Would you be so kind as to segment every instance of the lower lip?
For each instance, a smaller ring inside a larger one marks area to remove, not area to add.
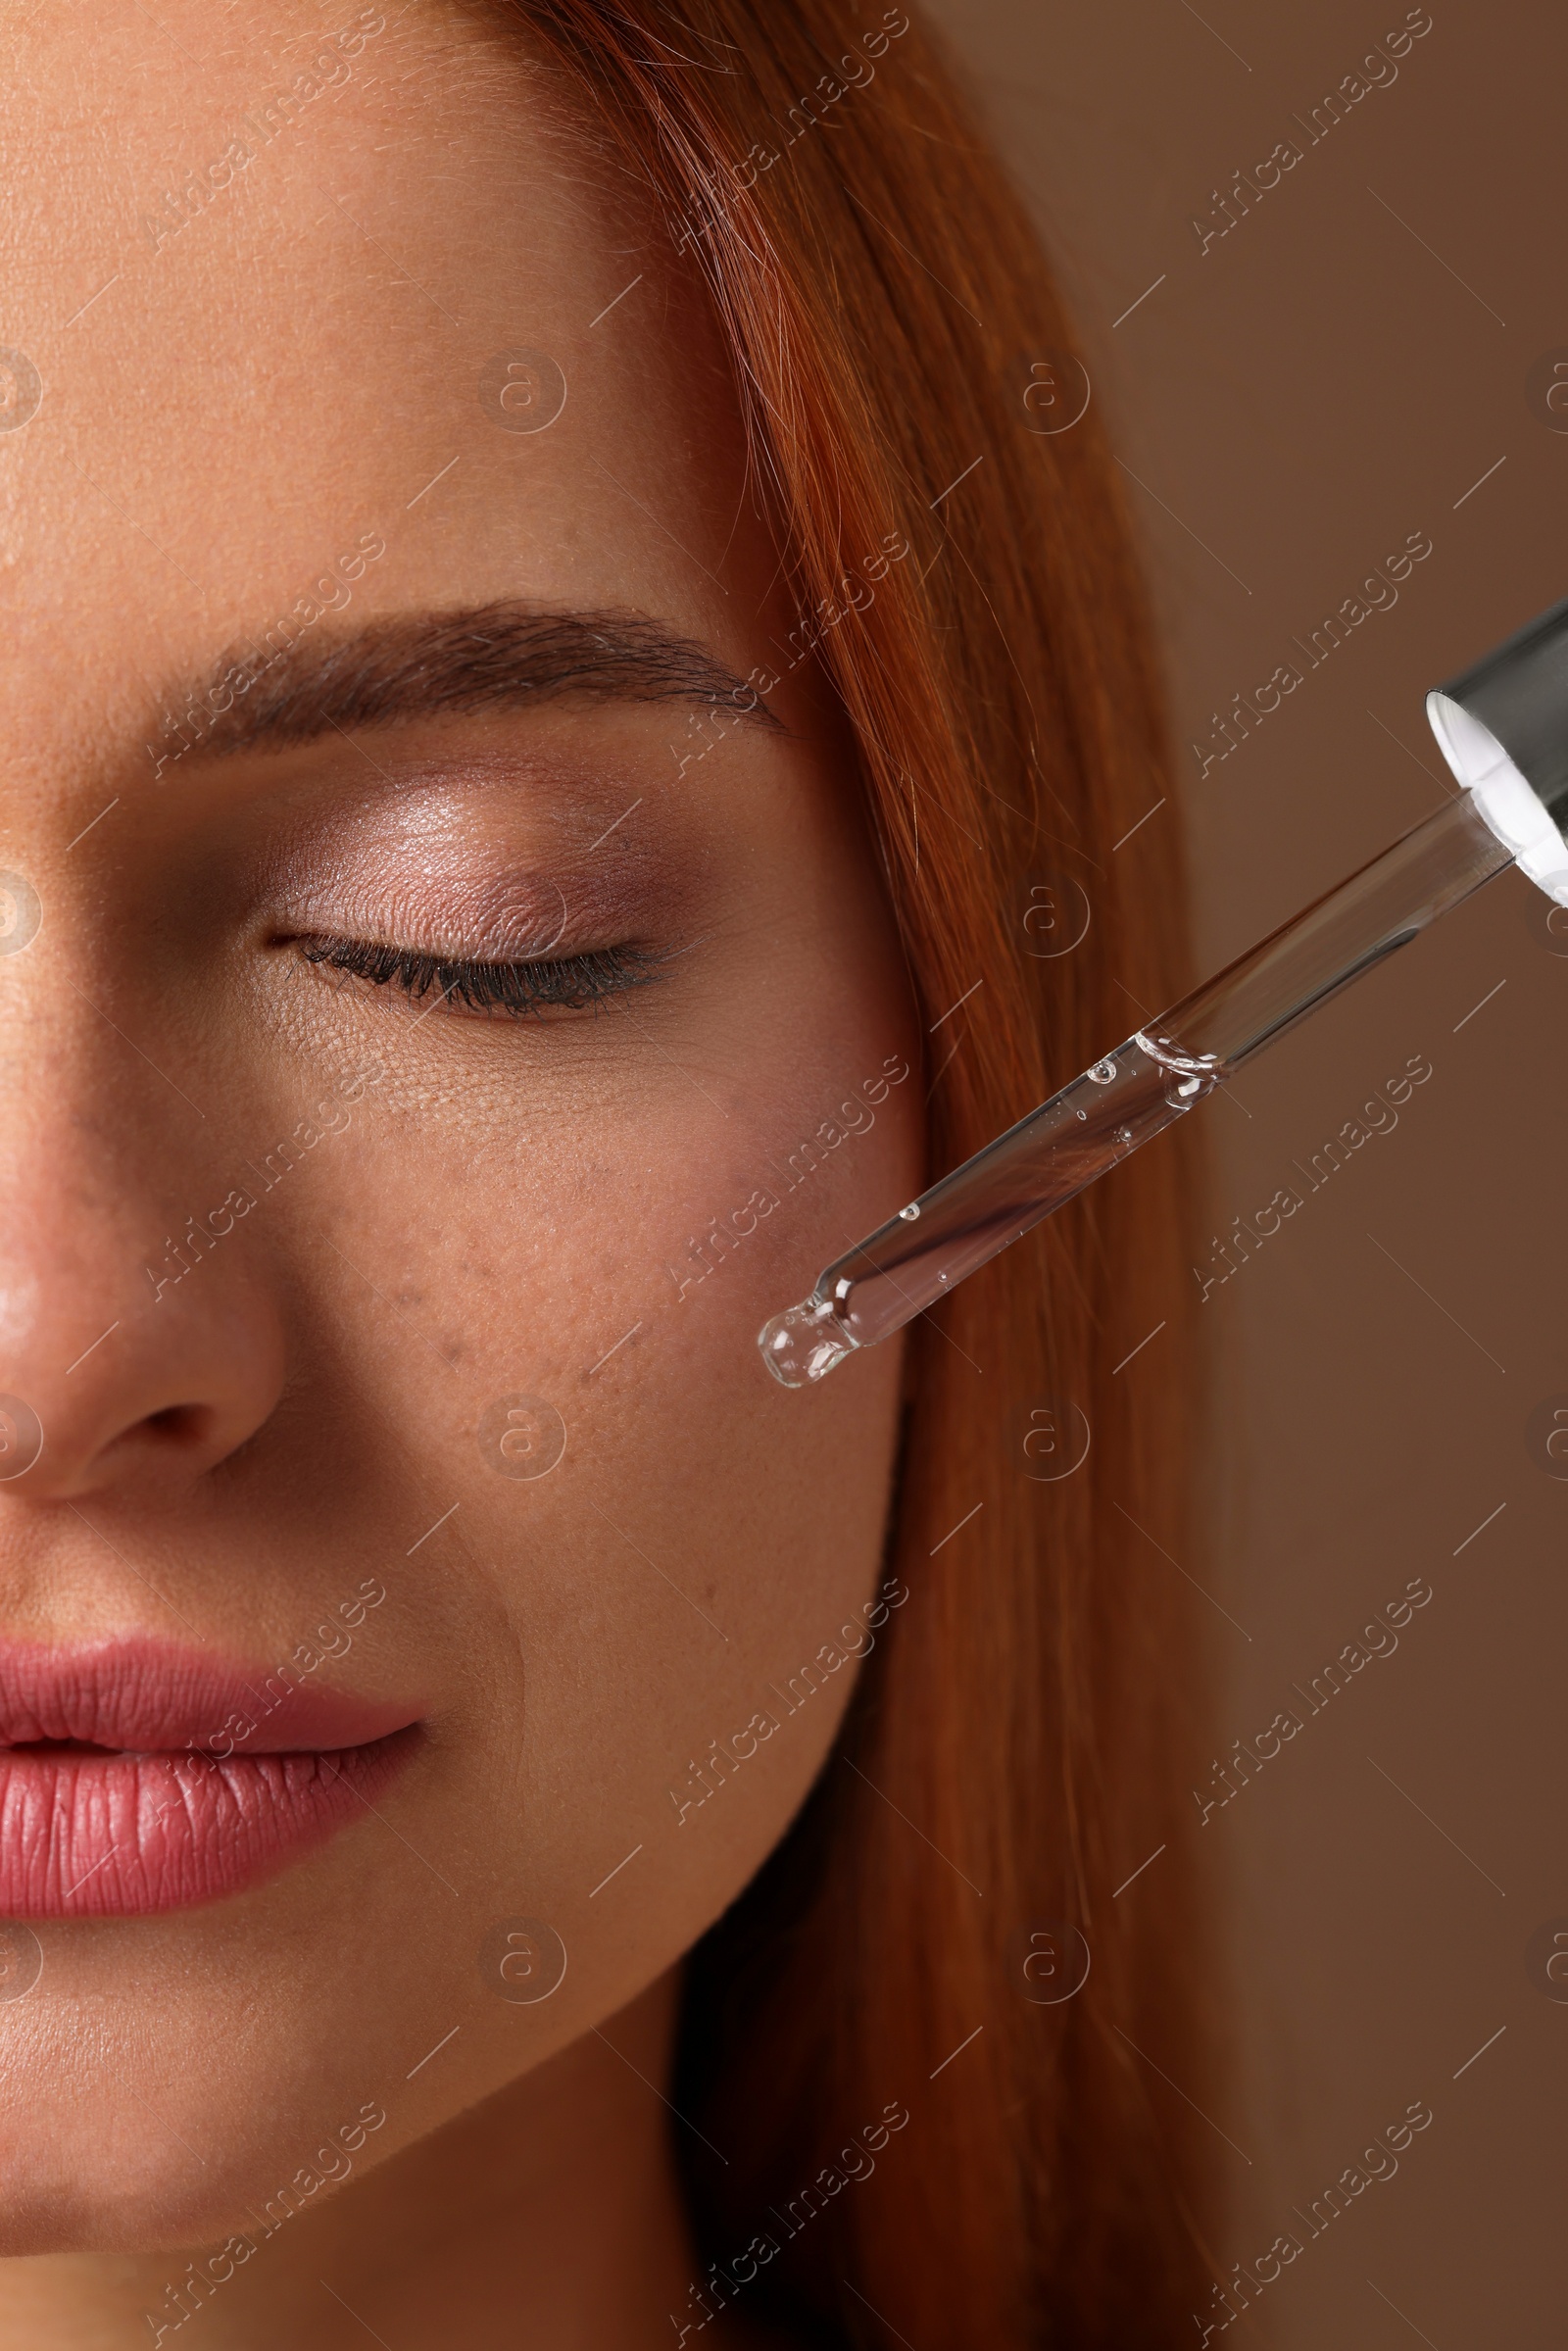
[[[0,1748],[0,1918],[140,1916],[171,1911],[224,1897],[261,1883],[367,1813],[419,1740],[416,1725],[368,1743],[332,1752],[271,1753],[217,1760],[197,1754],[130,1754],[79,1748]]]

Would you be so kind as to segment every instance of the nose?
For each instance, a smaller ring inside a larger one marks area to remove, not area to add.
[[[80,1112],[36,1116],[0,1155],[12,1163],[0,1169],[0,1515],[28,1504],[77,1500],[122,1488],[170,1499],[228,1457],[269,1419],[283,1386],[285,1358],[282,1318],[265,1260],[265,1236],[249,1220],[262,1188],[230,1188],[209,1172],[221,1155],[205,1137],[192,1149],[176,1129],[196,1116],[176,1103],[165,1129],[162,1112],[135,1136],[118,1111],[90,1126]]]

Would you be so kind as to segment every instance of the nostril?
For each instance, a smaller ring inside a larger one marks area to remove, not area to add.
[[[114,1272],[92,1274],[90,1305],[100,1337],[72,1362],[60,1363],[69,1348],[57,1340],[28,1341],[29,1358],[0,1361],[0,1551],[12,1523],[32,1523],[35,1511],[118,1489],[184,1494],[242,1449],[269,1423],[284,1390],[286,1350],[282,1324],[270,1292],[244,1286],[249,1277],[238,1259],[213,1266],[206,1290],[191,1282],[157,1311],[126,1312],[116,1325],[102,1310]],[[45,1333],[94,1327],[73,1277],[54,1293],[41,1288],[33,1319]],[[30,1385],[27,1361],[38,1384],[31,1402],[4,1389]],[[9,1266],[0,1297],[2,1307],[16,1287]],[[239,1282],[242,1296],[227,1296],[223,1281]],[[98,1228],[84,1222],[81,1235],[91,1239]]]
[[[190,1449],[204,1443],[210,1435],[214,1415],[209,1407],[195,1404],[176,1404],[162,1408],[146,1416],[142,1426],[164,1444]]]

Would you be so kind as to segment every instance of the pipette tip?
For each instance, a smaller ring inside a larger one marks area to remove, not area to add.
[[[795,1389],[822,1380],[858,1346],[835,1314],[831,1300],[811,1297],[769,1320],[759,1335],[759,1347],[769,1371],[782,1386]]]

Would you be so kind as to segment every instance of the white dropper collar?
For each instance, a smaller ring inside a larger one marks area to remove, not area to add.
[[[1554,901],[1568,906],[1568,598],[1538,615],[1460,673],[1445,680],[1425,698],[1429,719],[1446,759],[1460,783],[1470,791],[1487,826],[1513,854],[1519,866]]]
[[[1568,845],[1546,807],[1489,727],[1445,692],[1437,689],[1426,696],[1427,714],[1438,744],[1458,782],[1471,792],[1488,827],[1514,853],[1517,865],[1557,903],[1568,906]]]

